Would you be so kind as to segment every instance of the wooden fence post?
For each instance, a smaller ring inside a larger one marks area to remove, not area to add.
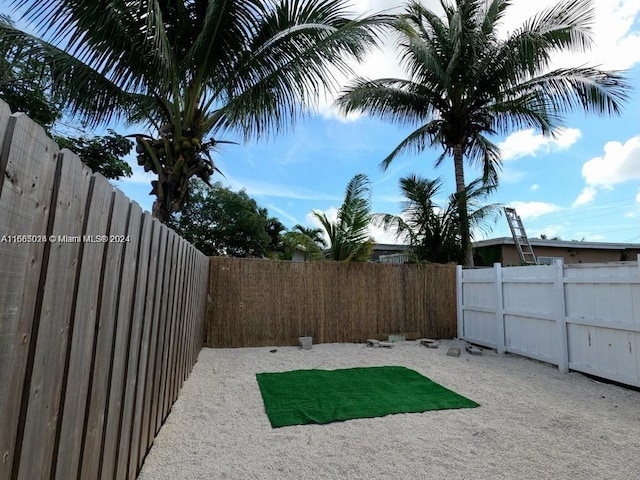
[[[495,272],[496,312],[496,316],[498,332],[497,339],[497,350],[498,354],[503,354],[506,352],[505,331],[505,321],[504,308],[503,291],[502,280],[501,263],[494,263],[493,267]]]
[[[558,361],[558,369],[563,373],[567,373],[569,369],[568,339],[566,319],[565,293],[564,282],[564,271],[562,259],[556,259],[553,264],[555,269],[554,290],[555,301],[553,310],[555,314],[559,341],[560,345],[560,349]]]

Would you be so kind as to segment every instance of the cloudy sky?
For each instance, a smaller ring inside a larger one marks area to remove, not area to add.
[[[557,65],[572,66],[587,64],[608,69],[625,69],[634,89],[621,117],[586,117],[581,113],[567,118],[564,128],[554,139],[531,130],[513,131],[510,136],[493,139],[501,147],[503,163],[499,189],[489,201],[516,208],[530,237],[544,234],[570,240],[621,242],[640,242],[640,0],[594,0],[596,15],[593,30],[595,43],[590,53],[557,58]],[[289,228],[298,223],[314,227],[312,209],[334,214],[342,200],[347,182],[357,173],[366,173],[372,180],[374,212],[398,213],[400,209],[398,178],[414,172],[428,178],[441,177],[445,184],[443,192],[447,195],[455,190],[452,161],[446,161],[437,169],[432,165],[440,152],[435,148],[417,156],[406,156],[396,159],[385,173],[380,170],[379,163],[412,129],[361,116],[347,119],[339,117],[328,100],[318,107],[318,112],[298,124],[294,130],[263,142],[227,146],[217,154],[217,165],[225,176],[216,179],[235,190],[243,189]],[[372,53],[357,72],[371,78],[403,75],[397,64],[392,42],[387,42],[381,51]],[[510,30],[541,9],[557,3],[551,0],[514,0],[504,28]],[[149,211],[153,199],[148,196],[150,178],[136,167],[135,176],[117,185]],[[352,0],[354,12],[371,13],[386,9],[399,10],[404,2],[396,0]],[[510,236],[506,220],[502,216],[488,235],[479,235],[477,239]],[[393,235],[372,229],[378,243],[393,243]],[[466,173],[467,182],[479,174],[469,168]],[[437,9],[438,2],[425,0],[425,4]]]

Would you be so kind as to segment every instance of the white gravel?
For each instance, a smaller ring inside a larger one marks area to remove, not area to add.
[[[140,480],[217,479],[243,480],[248,479],[538,479],[640,479],[640,392],[595,381],[575,372],[563,375],[555,367],[512,355],[501,356],[487,349],[481,357],[463,352],[459,358],[446,356],[447,347],[466,343],[454,340],[441,343],[439,349],[428,349],[409,341],[390,349],[372,348],[359,344],[315,344],[311,351],[292,347],[225,349],[203,349],[193,370],[147,458],[140,475]],[[481,404],[478,408],[395,415],[328,424],[272,428],[265,413],[255,373],[311,368],[330,369],[382,365],[406,366]]]

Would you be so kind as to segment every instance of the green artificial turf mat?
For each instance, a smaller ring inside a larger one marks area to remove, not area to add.
[[[413,370],[398,366],[384,366],[380,367],[365,367],[334,370],[300,370],[278,373],[260,373],[256,375],[269,420],[274,428],[279,427],[312,423],[323,424],[357,418],[367,418],[383,416],[396,413],[407,413],[446,409],[471,408],[479,406],[477,403],[451,391]]]

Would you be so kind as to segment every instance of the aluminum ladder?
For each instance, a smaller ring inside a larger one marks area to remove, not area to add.
[[[504,207],[505,214],[514,240],[515,245],[522,263],[526,265],[533,265],[537,264],[537,260],[525,231],[521,220],[514,208]]]

